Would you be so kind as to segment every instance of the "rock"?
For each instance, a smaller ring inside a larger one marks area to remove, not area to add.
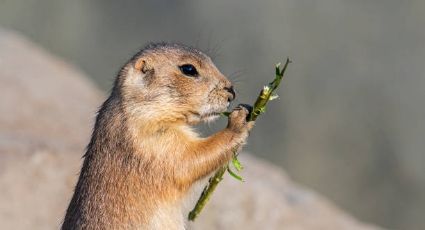
[[[58,229],[71,195],[78,173],[84,148],[88,141],[96,110],[104,98],[103,94],[91,84],[83,74],[71,66],[50,55],[22,37],[8,31],[0,30],[0,89],[2,93],[0,102],[0,229]],[[301,187],[290,180],[283,171],[270,164],[244,153],[241,158],[246,167],[243,174],[247,181],[242,183],[227,177],[218,188],[211,201],[195,222],[189,224],[188,229],[369,229],[379,229],[359,222],[334,206],[324,198],[309,190]]]
[[[0,30],[0,89],[1,93],[0,104],[0,229],[58,229],[61,220],[71,195],[81,161],[81,157],[90,134],[96,110],[102,99],[102,93],[94,87],[83,74],[71,66],[56,58],[19,36],[4,30]]]
[[[242,153],[240,159],[244,165],[243,176],[247,182],[239,182],[227,175],[216,190],[210,202],[203,211],[195,222],[190,224],[190,229],[200,229],[204,230],[223,229],[309,229],[340,229],[355,230],[378,229],[378,228],[361,223],[337,208],[324,198],[317,194],[296,184],[290,180],[282,170],[271,164],[263,161],[249,154]]]

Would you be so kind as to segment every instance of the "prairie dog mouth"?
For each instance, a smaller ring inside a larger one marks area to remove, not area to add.
[[[216,120],[221,116],[221,112],[211,112],[209,113],[204,114],[200,117],[201,119],[201,121],[209,123],[210,122],[212,122]]]
[[[218,106],[215,108],[211,108],[211,107],[205,110],[204,109],[204,113],[200,113],[200,115],[199,117],[201,121],[205,121],[210,122],[215,120],[220,117],[222,113],[227,111],[230,106],[230,102],[228,102],[224,105]]]
[[[219,117],[221,113],[217,112],[209,112],[211,113],[203,114],[201,117],[202,120],[207,119]]]

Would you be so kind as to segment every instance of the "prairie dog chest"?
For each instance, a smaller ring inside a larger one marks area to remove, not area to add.
[[[180,202],[172,204],[169,204],[171,203],[159,205],[155,212],[153,214],[151,219],[148,224],[147,228],[140,228],[143,229],[153,229],[151,230],[158,229],[179,230],[183,230],[185,229],[184,216],[182,212],[182,206]]]

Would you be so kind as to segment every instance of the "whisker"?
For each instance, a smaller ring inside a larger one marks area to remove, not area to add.
[[[243,79],[245,76],[244,77],[243,72],[245,71],[239,70],[234,72],[230,74],[229,74],[228,78],[233,82],[237,82],[243,80]]]

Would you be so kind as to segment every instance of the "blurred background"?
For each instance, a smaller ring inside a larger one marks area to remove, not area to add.
[[[246,150],[281,166],[297,181],[318,191],[361,220],[374,223],[392,229],[425,229],[425,0],[400,1],[394,0],[361,1],[339,0],[228,1],[224,0],[160,1],[120,1],[0,0],[0,26],[18,31],[53,53],[72,63],[88,74],[106,95],[119,68],[139,49],[150,41],[176,41],[197,47],[211,55],[218,67],[235,82],[238,93],[238,103],[252,103],[261,87],[274,77],[274,65],[289,57],[293,60],[279,93],[280,99],[271,103],[266,114],[259,118]],[[215,128],[207,126],[207,131]]]

